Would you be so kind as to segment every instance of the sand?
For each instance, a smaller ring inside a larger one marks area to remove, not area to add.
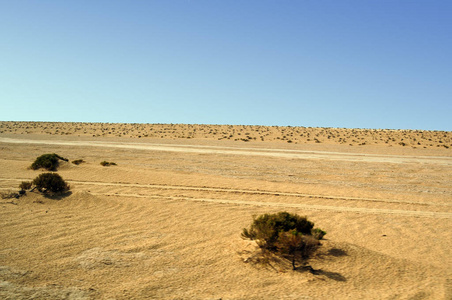
[[[211,125],[0,122],[0,192],[17,191],[20,182],[33,179],[44,170],[33,171],[28,168],[37,156],[46,153],[56,153],[71,160],[82,159],[86,162],[79,165],[63,162],[57,172],[71,185],[71,194],[52,199],[33,192],[17,199],[0,199],[0,298],[11,299],[452,299],[451,221],[452,217],[452,132]],[[250,259],[256,250],[255,243],[240,239],[241,229],[250,225],[254,214],[287,211],[306,216],[327,232],[319,254],[309,262],[318,272],[317,276],[303,270],[293,271],[286,264],[254,265]],[[103,167],[99,163],[105,160],[115,162],[117,166]]]

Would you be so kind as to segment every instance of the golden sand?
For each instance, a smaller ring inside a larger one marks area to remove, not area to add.
[[[61,163],[58,173],[71,185],[71,195],[51,200],[33,192],[20,199],[0,199],[0,298],[11,299],[362,299],[452,299],[451,221],[452,217],[452,132],[209,125],[0,122],[0,192],[17,191],[20,182],[32,179],[43,172],[27,169],[36,157],[45,153],[56,153],[71,160],[84,159],[83,164]],[[317,276],[302,270],[294,271],[281,265],[271,267],[251,264],[248,259],[255,249],[254,243],[240,239],[241,230],[250,224],[253,215],[284,210],[306,216],[327,232],[320,254],[310,261],[311,266],[319,271]],[[100,161],[114,161],[118,166],[102,167]]]

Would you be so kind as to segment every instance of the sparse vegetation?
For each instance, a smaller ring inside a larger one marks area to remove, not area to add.
[[[69,186],[58,173],[43,173],[36,177],[32,182],[36,187],[39,192],[46,194],[60,194],[66,192],[71,188]]]
[[[116,163],[112,162],[102,161],[100,164],[103,166],[111,166],[118,165]]]
[[[242,234],[242,238],[255,241],[261,250],[265,252],[267,251],[291,260],[293,269],[296,270],[296,263],[305,264],[307,260],[315,251],[320,245],[319,241],[327,233],[319,228],[313,229],[314,224],[304,217],[286,212],[280,212],[273,214],[266,214],[253,218],[253,221],[249,229],[244,228]]]
[[[41,133],[52,135],[71,135],[99,137],[104,136],[110,136],[136,138],[157,138],[168,139],[177,138],[182,139],[204,138],[227,139],[244,142],[259,141],[271,141],[298,144],[308,143],[349,144],[363,146],[374,144],[384,144],[390,147],[406,147],[421,142],[423,148],[441,147],[447,149],[451,148],[452,135],[450,131],[393,130],[389,129],[360,129],[275,126],[222,125],[182,124],[118,124],[96,123],[84,123],[84,127],[79,123],[41,122],[0,122],[0,133],[15,133],[22,132],[26,134]]]
[[[38,169],[43,168],[49,171],[56,171],[59,165],[59,160],[68,161],[68,159],[64,158],[57,154],[53,153],[54,154],[44,154],[40,156],[32,163],[31,167],[34,171]]]
[[[2,199],[10,199],[15,198],[17,199],[21,196],[17,193],[12,191],[4,191],[6,192],[1,192],[0,195]]]

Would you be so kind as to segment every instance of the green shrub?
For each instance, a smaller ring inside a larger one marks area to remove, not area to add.
[[[116,163],[112,162],[102,161],[100,164],[103,166],[107,166],[118,165]]]
[[[31,189],[32,183],[32,182],[23,181],[19,186],[20,189],[23,190],[27,190]]]
[[[243,228],[242,237],[256,241],[261,248],[272,250],[276,249],[276,243],[279,237],[280,232],[285,232],[295,230],[300,233],[310,235],[314,225],[312,222],[308,221],[306,217],[302,217],[298,215],[285,212],[281,212],[274,214],[266,214],[253,218],[253,222],[250,227],[250,229]]]
[[[31,167],[34,171],[38,169],[43,168],[49,171],[55,171],[59,165],[59,160],[68,161],[68,159],[62,157],[57,154],[53,153],[54,154],[45,154],[40,156],[32,163]]]
[[[320,245],[319,240],[327,233],[319,228],[313,229],[314,224],[304,217],[286,212],[280,212],[273,214],[264,214],[257,217],[253,217],[253,221],[249,229],[244,228],[242,234],[242,238],[247,239],[254,240],[263,251],[267,251],[291,260],[293,269],[296,270],[296,262],[305,263],[310,256],[315,252]]]
[[[36,177],[33,181],[33,183],[39,191],[43,193],[58,194],[63,193],[69,190],[70,188],[69,186],[58,173],[43,173]]]

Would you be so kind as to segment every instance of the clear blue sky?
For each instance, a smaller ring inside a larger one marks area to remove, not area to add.
[[[329,127],[452,130],[452,1],[381,0],[243,1],[188,0],[136,1],[48,1],[0,0],[0,120],[165,123],[234,124]]]

